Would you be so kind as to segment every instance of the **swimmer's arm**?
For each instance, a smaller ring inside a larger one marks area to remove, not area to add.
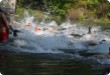
[[[4,14],[1,13],[2,18],[5,26],[8,28],[9,28],[9,26],[6,18]]]

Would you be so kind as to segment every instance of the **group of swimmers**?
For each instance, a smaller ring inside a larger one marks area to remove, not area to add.
[[[44,31],[49,32],[56,32],[53,28],[49,27],[47,27],[35,26],[34,31],[36,32],[40,32]],[[33,26],[33,24],[32,23],[28,23],[28,24],[22,27],[22,29],[28,28],[32,28]]]

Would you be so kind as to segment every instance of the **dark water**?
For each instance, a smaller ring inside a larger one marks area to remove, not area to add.
[[[13,55],[5,54],[0,54],[0,72],[4,75],[102,75],[104,70],[105,69],[92,69],[90,65],[86,63],[73,61],[74,60],[68,60],[64,59],[66,60],[62,59],[64,60],[58,59],[50,59],[35,57],[26,56],[16,55],[17,54]],[[38,56],[40,55],[39,53]]]

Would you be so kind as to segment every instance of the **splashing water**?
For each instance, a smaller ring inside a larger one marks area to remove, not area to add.
[[[100,26],[94,27],[92,28],[92,32],[95,32],[87,35],[88,29],[87,27],[83,27],[76,24],[72,24],[69,22],[62,23],[60,26],[57,25],[55,21],[48,23],[43,22],[43,25],[40,25],[42,22],[38,24],[34,22],[33,23],[34,17],[30,16],[29,16],[27,12],[24,12],[28,15],[20,22],[22,23],[18,26],[16,28],[20,30],[23,33],[18,33],[18,37],[14,37],[11,35],[10,34],[9,42],[6,44],[0,44],[1,45],[0,48],[1,50],[16,51],[21,52],[38,53],[56,53],[69,54],[76,53],[80,56],[80,52],[84,52],[84,51],[88,53],[101,53],[105,54],[109,53],[110,40],[109,36],[104,34],[105,33],[110,33],[108,32],[103,32],[103,34],[100,30]],[[91,43],[97,44],[93,46],[88,44]],[[32,25],[27,25],[30,23]],[[107,41],[102,41],[102,40],[106,40]],[[71,56],[73,57],[74,54]],[[36,29],[37,27],[37,31]]]
[[[1,3],[2,0],[0,0]]]
[[[110,3],[110,0],[108,0],[109,1]]]
[[[4,75],[2,74],[0,73],[0,75]]]

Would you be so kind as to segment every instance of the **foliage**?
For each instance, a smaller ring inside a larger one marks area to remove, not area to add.
[[[63,19],[66,18],[73,20],[80,20],[87,21],[85,20],[89,21],[87,20],[95,21],[99,21],[99,19],[101,23],[101,21],[104,22],[108,22],[108,21],[110,18],[110,3],[106,0],[18,0],[17,4],[19,5],[17,7],[19,8],[23,8],[35,10],[35,11],[32,12],[35,13],[37,16],[40,15],[40,12],[39,14],[35,12],[37,11],[37,10],[49,12],[50,14],[54,15],[55,18],[59,18],[56,20],[61,20],[63,17]],[[41,17],[39,16],[39,18],[44,17],[41,14]],[[21,12],[19,11],[18,11],[19,13]]]
[[[45,10],[51,12],[52,14],[65,15],[67,11],[67,9],[70,9],[72,5],[72,3],[76,0],[44,0],[44,5],[45,7],[43,8],[47,9]]]

